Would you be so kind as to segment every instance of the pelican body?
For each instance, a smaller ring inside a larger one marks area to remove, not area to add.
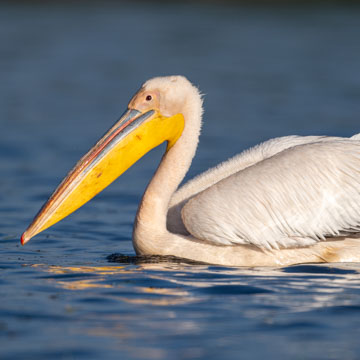
[[[358,236],[360,221],[360,135],[349,138],[314,136],[290,136],[273,139],[247,150],[198,176],[178,189],[179,185],[189,168],[196,151],[200,132],[203,109],[202,98],[198,89],[182,76],[152,78],[144,84],[131,100],[125,113],[115,124],[76,165],[65,178],[41,209],[21,238],[22,244],[76,210],[111,183],[151,149],[166,141],[167,148],[158,168],[146,189],[138,209],[133,230],[133,244],[137,254],[160,255],[170,255],[202,262],[230,266],[282,266],[300,263],[333,262],[356,262],[360,260],[360,240]]]

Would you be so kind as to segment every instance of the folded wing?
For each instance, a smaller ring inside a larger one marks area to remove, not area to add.
[[[240,244],[251,244],[263,248],[289,248],[311,245],[328,237],[340,236],[350,232],[357,232],[360,227],[360,141],[338,138],[290,147],[243,169],[217,182],[191,198],[182,209],[182,219],[187,231],[196,238],[221,245]]]

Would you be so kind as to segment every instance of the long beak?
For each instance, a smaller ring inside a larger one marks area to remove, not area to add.
[[[164,117],[158,111],[152,110],[143,113],[130,108],[115,124],[76,165],[63,180],[55,191],[43,206],[21,238],[22,246],[37,234],[63,219],[90,200],[110,184],[150,150],[168,140],[167,150],[173,146],[182,133],[184,126],[184,119],[181,113],[170,117]]]

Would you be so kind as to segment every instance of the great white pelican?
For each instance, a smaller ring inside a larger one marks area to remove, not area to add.
[[[76,165],[65,178],[42,208],[21,238],[22,245],[28,242],[32,237],[56,223],[83,205],[111,183],[146,153],[167,140],[167,149],[156,172],[145,191],[137,212],[133,232],[133,244],[137,254],[170,255],[202,262],[232,266],[281,266],[299,263],[320,262],[355,262],[360,260],[360,241],[357,234],[360,230],[360,134],[349,138],[317,136],[290,136],[273,139],[249,149],[198,176],[178,189],[179,185],[189,168],[197,147],[202,117],[202,98],[197,88],[182,76],[171,76],[154,78],[146,82],[129,102],[128,109],[120,119]]]

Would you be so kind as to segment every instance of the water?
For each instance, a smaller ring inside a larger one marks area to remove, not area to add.
[[[292,134],[321,134],[349,136],[359,131],[360,97],[360,9],[354,6],[260,7],[148,3],[108,4],[103,2],[90,5],[0,5],[0,261],[0,359],[256,359],[260,358],[329,359],[358,359],[360,352],[360,277],[358,264],[304,265],[279,269],[259,268],[231,268],[171,262],[148,263],[128,261],[110,262],[107,257],[116,252],[132,257],[131,231],[137,203],[165,148],[155,149],[94,200],[67,219],[38,236],[23,248],[19,244],[19,237],[50,193],[78,159],[122,113],[130,97],[143,81],[155,75],[184,74],[200,87],[205,96],[205,119],[199,149],[188,178],[248,147],[268,138]]]

